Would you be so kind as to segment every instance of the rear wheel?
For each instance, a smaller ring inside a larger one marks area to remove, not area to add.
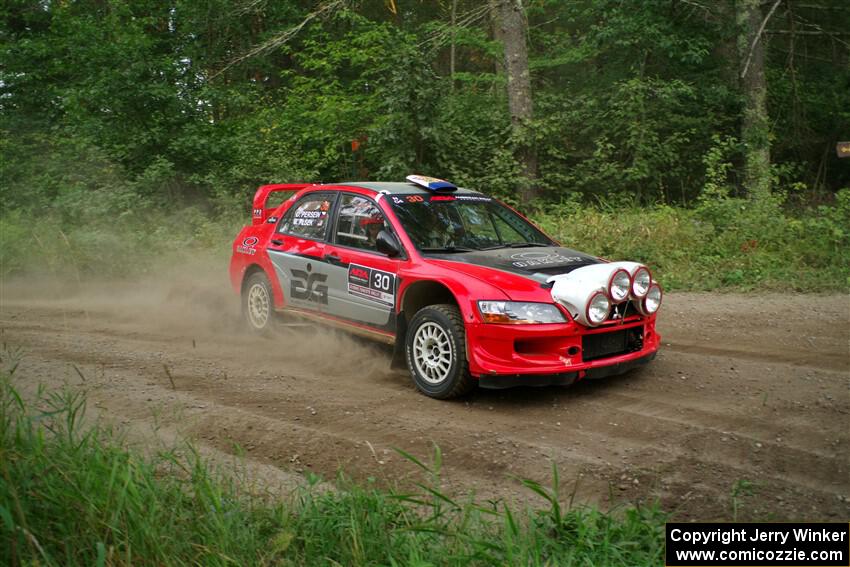
[[[271,285],[264,272],[256,272],[249,276],[243,287],[242,296],[242,310],[243,316],[249,328],[256,333],[267,333],[272,327],[274,314]]]
[[[415,385],[424,394],[434,398],[445,399],[459,396],[470,391],[475,383],[468,371],[463,320],[457,307],[449,304],[440,304],[425,307],[416,313],[411,322],[407,332],[405,349],[407,365]]]

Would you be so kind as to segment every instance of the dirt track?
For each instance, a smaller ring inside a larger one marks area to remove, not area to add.
[[[472,489],[481,497],[534,501],[515,476],[548,482],[553,460],[559,468],[566,498],[576,489],[575,501],[604,505],[658,498],[681,518],[730,519],[735,499],[739,518],[836,520],[850,518],[850,303],[848,296],[670,294],[665,298],[660,325],[664,346],[656,361],[641,372],[566,388],[479,391],[460,401],[442,402],[419,396],[404,373],[390,372],[387,351],[346,336],[313,329],[292,328],[271,339],[241,335],[237,302],[218,274],[193,280],[167,277],[134,285],[100,285],[70,292],[64,287],[5,284],[0,299],[2,342],[25,352],[15,377],[30,390],[38,381],[54,388],[63,382],[84,386],[100,414],[132,429],[188,435],[210,451],[227,454],[243,450],[247,461],[272,471],[316,472],[327,478],[342,469],[356,478],[403,483],[420,477],[415,468],[391,450],[395,446],[427,459],[435,442],[443,451],[445,485],[454,494]]]

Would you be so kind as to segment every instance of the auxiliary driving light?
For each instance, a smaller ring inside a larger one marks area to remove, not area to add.
[[[586,318],[589,323],[595,326],[600,324],[606,320],[610,313],[611,303],[606,294],[600,291],[596,291],[589,299],[587,303],[586,314]]]
[[[644,298],[647,294],[652,282],[651,272],[645,267],[640,267],[634,272],[631,291],[634,297],[640,299]]]
[[[662,299],[662,291],[660,286],[657,282],[653,282],[650,286],[645,297],[639,302],[639,311],[644,315],[650,315],[655,313],[659,309]]]
[[[621,268],[616,270],[611,276],[609,280],[607,289],[610,300],[614,303],[621,303],[628,299],[633,280],[627,270]]]

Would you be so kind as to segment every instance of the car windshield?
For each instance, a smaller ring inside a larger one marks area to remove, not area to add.
[[[551,246],[556,244],[544,234],[511,210],[489,197],[477,194],[437,194],[431,195],[415,194],[407,195],[391,195],[390,200],[407,234],[420,251],[453,252],[513,247]]]

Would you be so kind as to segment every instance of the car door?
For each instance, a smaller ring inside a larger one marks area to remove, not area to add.
[[[332,215],[332,211],[337,195],[330,192],[314,192],[303,196],[289,208],[278,223],[268,248],[268,253],[273,265],[284,296],[285,306],[320,312],[325,312],[328,304],[328,266],[324,260],[326,240]]]
[[[388,330],[394,330],[394,312],[398,287],[398,258],[390,258],[375,249],[375,237],[380,230],[392,231],[389,223],[375,201],[366,196],[350,193],[342,193],[339,198],[334,226],[325,251],[325,258],[329,263],[327,312],[339,318]]]

